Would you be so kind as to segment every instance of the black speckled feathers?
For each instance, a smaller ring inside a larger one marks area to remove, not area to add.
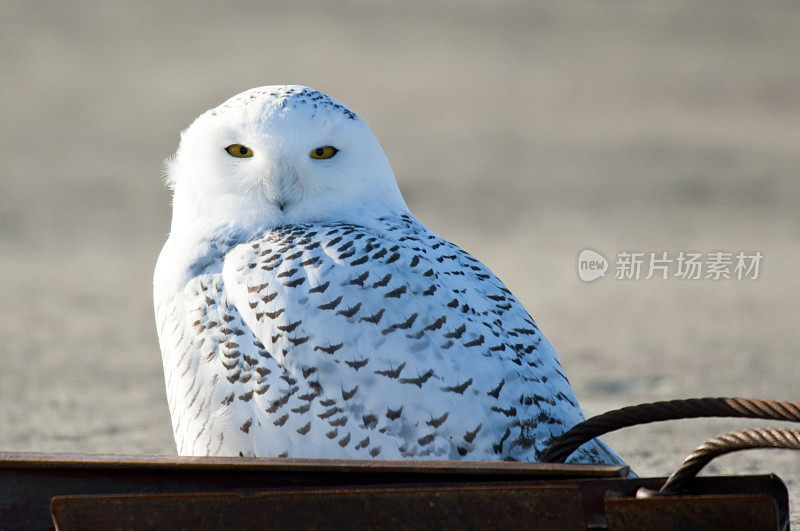
[[[341,223],[282,226],[221,253],[215,248],[216,267],[202,268],[183,290],[158,308],[162,342],[170,352],[164,357],[168,391],[180,453],[191,455],[236,455],[368,458],[508,459],[535,460],[549,441],[582,418],[574,394],[562,371],[555,352],[522,306],[494,275],[473,257],[427,230],[409,215],[379,218],[371,228]],[[614,461],[600,446],[587,448],[579,459],[591,461]]]

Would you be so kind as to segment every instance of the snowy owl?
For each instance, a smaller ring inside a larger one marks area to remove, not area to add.
[[[167,181],[174,193],[171,232],[157,262],[154,279],[154,302],[168,398],[177,450],[181,455],[405,459],[536,460],[554,438],[584,418],[556,353],[523,306],[489,269],[462,249],[430,231],[411,214],[402,197],[382,148],[363,119],[328,95],[303,86],[269,86],[248,90],[203,114],[183,132],[177,153],[168,164]],[[573,455],[573,462],[620,463],[618,456],[597,440]]]

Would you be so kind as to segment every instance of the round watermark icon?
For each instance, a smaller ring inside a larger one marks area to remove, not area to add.
[[[605,276],[609,264],[607,259],[599,253],[590,249],[583,249],[578,256],[578,273],[580,278],[585,282],[590,282]]]

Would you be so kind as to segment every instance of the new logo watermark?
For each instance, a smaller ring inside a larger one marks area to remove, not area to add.
[[[608,268],[608,261],[604,256],[593,250],[589,249],[585,249],[580,252],[578,259],[578,274],[582,281],[589,282],[593,281],[604,276]]]
[[[737,252],[717,251],[705,253],[692,251],[680,251],[676,253],[662,252],[650,252],[620,251],[616,256],[614,278],[618,280],[648,280],[654,278],[665,280],[672,278],[684,280],[757,280],[763,256],[759,251],[747,252],[741,251]],[[605,276],[610,263],[603,255],[591,249],[585,249],[580,252],[578,259],[578,276],[585,282],[591,282]]]

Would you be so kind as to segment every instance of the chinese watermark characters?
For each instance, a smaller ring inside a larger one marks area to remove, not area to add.
[[[684,280],[758,280],[763,255],[759,251],[749,252],[741,251],[737,252],[717,251],[705,253],[690,251],[681,251],[676,253],[662,252],[646,252],[620,251],[616,257],[614,278],[618,280],[646,280],[653,279],[666,280],[673,278]],[[578,260],[578,276],[587,283],[604,276],[609,266],[608,260],[598,252],[586,248],[580,254]]]

